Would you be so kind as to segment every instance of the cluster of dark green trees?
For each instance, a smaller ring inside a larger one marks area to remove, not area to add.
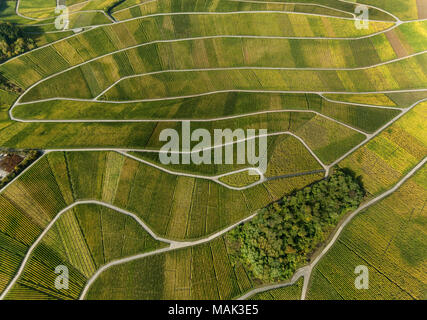
[[[0,23],[0,61],[3,61],[31,49],[35,48],[36,46],[35,42],[32,38],[27,36],[23,30],[23,29],[14,24],[6,22],[7,23]]]
[[[343,214],[358,207],[365,194],[361,183],[351,173],[337,168],[331,176],[303,189],[284,197],[280,202],[276,202],[263,209],[254,219],[239,226],[231,232],[228,238],[234,263],[238,261],[244,264],[251,273],[253,277],[266,282],[284,280],[290,278],[297,268],[308,261],[309,256],[314,250],[327,236]]]
[[[113,9],[123,3],[126,0],[117,0],[112,3],[111,3],[105,7],[104,6],[104,11],[109,15],[112,17],[112,13]]]

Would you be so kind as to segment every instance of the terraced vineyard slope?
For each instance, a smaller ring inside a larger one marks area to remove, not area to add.
[[[427,1],[418,0],[299,0],[295,1],[233,0],[8,0],[0,2],[0,177],[4,186],[0,191],[0,299],[141,299],[252,299],[257,300],[346,299],[425,299],[427,278],[426,220],[427,182]],[[3,178],[2,159],[13,151],[41,155],[21,168],[11,168],[15,175]],[[357,288],[358,270],[369,270],[369,287]],[[66,287],[60,275],[66,269]]]

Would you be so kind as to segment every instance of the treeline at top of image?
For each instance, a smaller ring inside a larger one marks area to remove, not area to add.
[[[24,32],[24,29],[15,24],[7,22],[0,22],[0,63],[14,56],[18,55],[27,51],[35,48],[36,46],[35,40],[31,38],[28,33]]]
[[[4,187],[36,160],[42,155],[42,151],[37,150],[19,151],[7,150],[0,150],[0,178],[1,176],[0,185],[0,189],[4,188]],[[15,160],[20,158],[20,160]],[[10,164],[13,163],[13,165]]]
[[[231,232],[227,238],[227,245],[230,251],[233,264],[242,263],[250,273],[254,281],[262,283],[287,280],[293,275],[296,269],[308,263],[313,253],[328,237],[342,216],[358,207],[364,198],[365,194],[362,182],[347,170],[335,168],[334,173],[327,178],[285,196],[281,201],[273,203],[260,211],[258,215],[250,221],[240,225]]]

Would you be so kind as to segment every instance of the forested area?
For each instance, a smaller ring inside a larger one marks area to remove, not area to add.
[[[334,173],[328,178],[315,183],[284,197],[281,201],[272,204],[265,208],[252,220],[239,226],[231,232],[228,241],[234,263],[243,263],[251,273],[251,276],[264,282],[285,280],[291,277],[297,268],[308,261],[310,255],[319,244],[324,240],[343,214],[358,207],[364,196],[363,185],[352,174],[342,169],[336,169]]]
[[[23,29],[16,25],[11,23],[0,23],[0,62],[22,53],[28,50],[35,48],[35,41],[24,32]]]

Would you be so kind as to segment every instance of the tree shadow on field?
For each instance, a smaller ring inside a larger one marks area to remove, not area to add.
[[[0,14],[8,7],[6,1],[4,0],[0,0]]]
[[[364,187],[363,178],[361,175],[357,176],[355,172],[351,169],[347,167],[343,168],[340,168],[344,173],[352,177],[356,183],[360,186],[361,190],[366,194],[365,188]]]
[[[37,44],[37,42],[39,39],[45,32],[41,27],[37,26],[23,26],[23,32],[26,37],[33,39]]]

